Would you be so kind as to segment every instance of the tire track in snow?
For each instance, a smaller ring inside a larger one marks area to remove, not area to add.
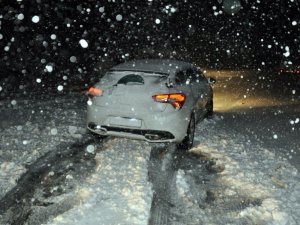
[[[174,144],[170,144],[159,148],[153,148],[151,154],[149,164],[149,179],[153,185],[153,198],[151,208],[151,214],[149,220],[149,225],[188,224],[201,224],[201,220],[198,216],[194,216],[189,212],[191,204],[199,209],[208,201],[207,193],[208,187],[203,185],[201,190],[194,184],[203,183],[213,183],[213,177],[216,172],[212,167],[211,160],[207,163],[193,154],[186,152],[179,148]],[[178,183],[183,181],[183,176],[187,178],[191,172],[193,175],[191,179],[186,179],[186,184]],[[186,188],[190,189],[190,193],[183,193],[181,186],[186,185]],[[191,197],[193,200],[190,202],[186,202],[187,196]],[[197,215],[199,210],[193,211]],[[180,179],[177,177],[181,175]]]
[[[149,220],[149,225],[165,225],[169,224],[170,216],[172,209],[175,205],[175,200],[173,196],[175,190],[173,190],[174,184],[175,184],[176,170],[173,163],[174,162],[173,158],[176,148],[173,144],[167,144],[160,147],[153,147],[151,153],[148,168],[148,172],[149,180],[153,185],[153,195]]]
[[[94,139],[89,136],[85,135],[81,141],[78,141],[70,146],[70,144],[61,143],[56,149],[45,154],[28,167],[27,171],[18,179],[16,186],[3,197],[0,201],[0,220],[1,224],[12,224],[21,225],[27,223],[31,216],[34,215],[35,219],[28,224],[40,224],[46,221],[51,216],[62,213],[72,207],[75,201],[70,198],[66,199],[70,202],[63,204],[58,204],[60,207],[55,206],[55,202],[48,201],[53,196],[59,196],[66,193],[75,186],[75,183],[70,180],[80,180],[94,170],[95,166],[95,162],[92,155],[86,153],[85,149],[87,145],[94,143]],[[35,207],[38,206],[45,207],[53,205],[52,209],[47,212],[41,212],[42,216],[35,214]],[[68,177],[73,179],[70,179],[67,183]]]
[[[103,225],[111,224],[134,225],[146,225],[148,222],[152,193],[151,185],[147,178],[148,171],[147,167],[151,148],[149,144],[145,142],[119,138],[108,138],[101,148],[95,150],[96,154],[95,156],[96,166],[95,171],[85,178],[85,182],[78,185],[77,192],[75,197],[80,198],[80,204],[75,204],[73,208],[68,211],[49,220],[48,225],[72,224],[81,225],[92,225],[96,224]]]

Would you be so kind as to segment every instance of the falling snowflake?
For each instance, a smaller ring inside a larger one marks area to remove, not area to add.
[[[116,20],[119,21],[121,21],[123,19],[122,14],[121,16],[120,14],[116,16]]]
[[[95,146],[93,145],[88,145],[86,149],[88,153],[92,153],[93,154],[95,150]]]
[[[24,18],[24,14],[20,13],[17,17],[18,20],[23,20]]]
[[[53,135],[57,135],[58,132],[56,128],[52,128],[50,132],[52,136]]]
[[[290,51],[289,46],[286,46],[285,49],[286,52],[282,54],[286,57],[289,57],[290,55]]]
[[[39,16],[36,15],[32,17],[32,22],[34,23],[38,23],[40,19]]]
[[[62,91],[63,90],[63,86],[61,85],[60,84],[57,88],[58,91]]]
[[[45,66],[46,71],[50,73],[53,71],[53,66],[48,64],[48,65]]]
[[[16,105],[17,103],[17,101],[16,100],[12,100],[11,103],[12,105]]]
[[[102,13],[106,10],[105,9],[104,7],[100,7],[99,10],[100,13]]]
[[[74,56],[71,56],[70,58],[70,62],[75,63],[77,60],[78,59]]]
[[[87,48],[88,46],[88,44],[86,40],[82,39],[79,41],[79,45],[80,44],[82,48]]]

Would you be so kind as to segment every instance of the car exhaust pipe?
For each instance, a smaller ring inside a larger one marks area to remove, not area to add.
[[[97,125],[94,123],[89,123],[88,127],[92,130],[96,132],[101,135],[106,135],[107,131],[107,129],[103,127],[99,126],[101,125]]]
[[[161,138],[159,135],[155,134],[145,134],[145,138],[149,140],[160,140]]]
[[[101,135],[105,135],[107,133],[107,129],[104,128],[100,126],[96,126],[94,130]]]

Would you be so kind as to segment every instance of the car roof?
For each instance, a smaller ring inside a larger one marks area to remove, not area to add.
[[[135,71],[152,72],[164,74],[175,74],[176,71],[182,69],[189,67],[192,67],[192,64],[187,62],[177,60],[167,59],[144,59],[142,60],[134,60],[123,63],[115,66],[110,69],[113,70],[124,71],[126,70],[131,71]]]

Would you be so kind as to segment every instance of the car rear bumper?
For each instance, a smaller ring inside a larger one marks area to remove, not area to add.
[[[135,112],[123,114],[118,116],[118,118],[131,118],[134,120],[140,120],[142,124],[138,127],[132,126],[124,124],[111,124],[109,118],[113,117],[112,116],[109,109],[107,108],[93,105],[88,107],[87,114],[87,128],[91,131],[98,134],[103,135],[122,137],[143,140],[150,142],[181,142],[185,137],[189,121],[189,117],[184,115],[190,115],[185,111],[166,110],[165,112],[159,112],[139,113]]]
[[[95,133],[97,133],[100,135],[107,135],[112,136],[125,137],[134,139],[145,140],[151,142],[171,142],[175,139],[174,135],[169,132],[165,131],[147,130],[118,127],[104,126],[100,126],[90,122],[87,127],[90,130]]]

